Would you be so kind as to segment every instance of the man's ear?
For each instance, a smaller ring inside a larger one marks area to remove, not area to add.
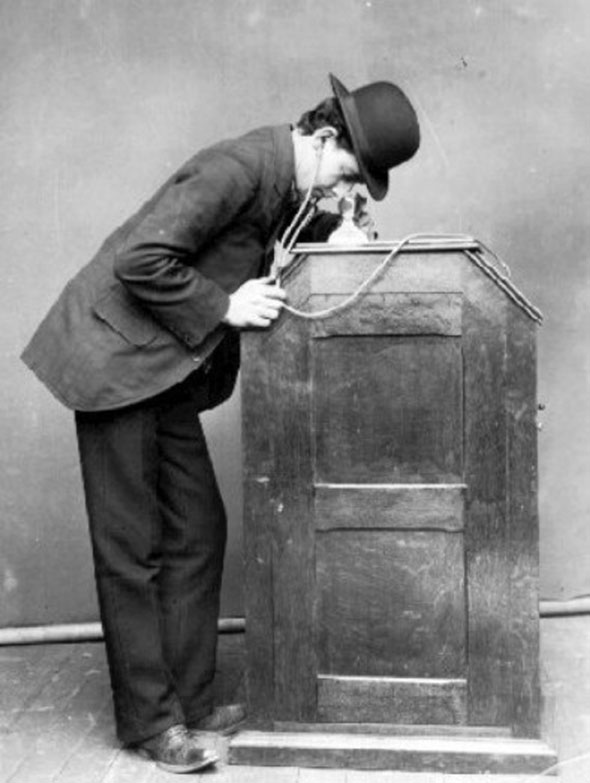
[[[314,142],[314,146],[318,147],[322,145],[328,138],[338,138],[338,131],[332,126],[324,126],[315,130],[312,135]]]

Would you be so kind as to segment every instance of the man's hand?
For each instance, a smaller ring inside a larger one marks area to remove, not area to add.
[[[237,328],[258,327],[267,327],[278,317],[286,296],[285,291],[276,285],[271,277],[265,277],[247,281],[229,297],[230,303],[222,322]]]

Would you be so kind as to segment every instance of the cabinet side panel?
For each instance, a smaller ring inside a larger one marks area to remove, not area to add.
[[[505,296],[486,278],[466,261],[464,273],[464,289],[466,296],[463,325],[465,452],[466,511],[465,530],[465,547],[467,580],[469,721],[471,725],[510,725],[509,716],[511,695],[509,545],[506,505],[506,418],[505,414],[506,366]]]
[[[538,737],[540,730],[538,551],[536,388],[536,326],[514,306],[510,306],[508,316],[507,406],[508,464],[508,510],[510,523],[511,585],[510,602],[511,609],[512,707],[511,723],[515,735],[525,737]]]
[[[301,721],[315,719],[316,681],[314,619],[314,590],[315,568],[313,518],[309,362],[309,324],[284,313],[271,330],[243,335],[243,434],[245,465],[245,528],[244,533],[246,560],[247,675],[251,705],[256,717]]]
[[[243,534],[245,576],[244,595],[246,626],[246,690],[249,719],[253,725],[268,724],[272,720],[274,699],[273,603],[272,596],[273,573],[272,568],[272,531],[274,524],[273,507],[271,503],[272,462],[272,444],[271,431],[259,424],[269,416],[270,394],[268,358],[270,353],[268,335],[253,332],[241,335],[242,369],[241,375],[244,484]]]
[[[315,537],[312,502],[313,498],[311,414],[311,390],[309,356],[309,322],[285,315],[275,335],[270,371],[272,375],[272,400],[269,405],[269,416],[259,422],[259,426],[272,429],[273,457],[271,493],[274,521],[271,536],[273,544],[273,603],[275,711],[283,720],[314,721],[316,706],[315,614]]]

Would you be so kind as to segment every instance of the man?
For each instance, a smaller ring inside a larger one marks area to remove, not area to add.
[[[279,316],[286,294],[269,276],[269,249],[296,206],[292,198],[330,196],[363,181],[375,199],[385,198],[389,169],[412,157],[420,142],[415,112],[399,88],[381,81],[350,92],[332,76],[333,96],[302,116],[297,126],[265,127],[201,151],[172,176],[142,208],[108,238],[91,262],[70,281],[23,353],[23,359],[63,404],[74,410],[97,582],[119,738],[174,773],[201,769],[217,761],[213,753],[201,747],[200,731],[230,732],[245,717],[241,705],[214,706],[212,695],[226,518],[197,414],[222,402],[231,394],[238,368],[239,329],[267,327]],[[334,224],[334,216],[319,215],[315,230],[323,236]]]

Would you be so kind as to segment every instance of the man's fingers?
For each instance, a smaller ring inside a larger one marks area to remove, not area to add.
[[[251,319],[251,326],[255,327],[264,328],[269,327],[274,319],[265,317],[261,315],[257,315]]]
[[[273,320],[277,318],[281,310],[277,308],[268,307],[264,307],[259,309],[258,315],[264,318],[273,319]]]
[[[282,300],[286,299],[286,292],[281,288],[275,285],[264,285],[262,291],[264,296],[276,300]]]
[[[287,296],[285,291],[278,287],[274,286],[270,286],[268,291],[268,295],[274,299],[282,300],[286,300]]]
[[[228,310],[224,318],[224,322],[239,328],[251,326],[258,327],[267,327],[277,318],[283,306],[283,302],[287,297],[285,291],[277,285],[272,283],[270,278],[261,278],[248,281],[230,296],[230,302]]]
[[[259,303],[254,309],[253,307],[252,320],[253,325],[258,326],[267,326],[277,319],[280,313],[281,305],[274,302]]]
[[[274,282],[274,278],[262,278],[252,281],[254,288],[265,296],[275,299],[286,299],[286,292]]]
[[[273,299],[268,297],[260,297],[252,302],[252,307],[261,312],[266,312],[278,314],[283,306],[283,302],[277,299]]]
[[[268,297],[264,297],[259,300],[259,304],[264,307],[269,307],[276,310],[280,310],[283,306],[283,301],[279,299]]]

